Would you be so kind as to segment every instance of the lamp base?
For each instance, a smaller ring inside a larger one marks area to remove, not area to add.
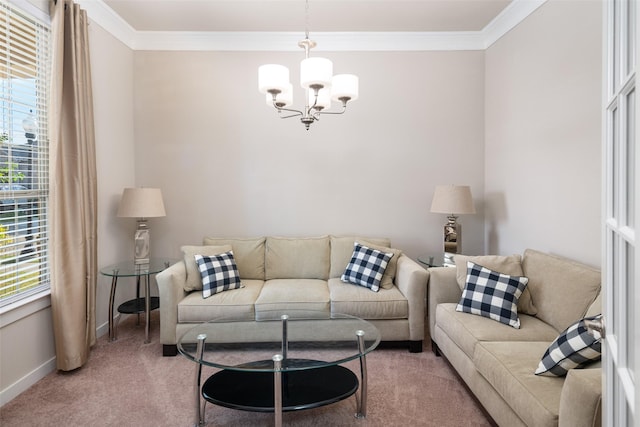
[[[457,223],[457,216],[452,215],[448,217],[448,222],[444,226],[444,265],[447,266],[455,265],[454,255],[461,253],[461,245],[462,229],[461,224]]]
[[[134,235],[134,264],[137,265],[145,264],[149,264],[150,244],[149,246],[150,238],[150,234],[149,229],[147,225],[146,220],[142,219],[138,221],[138,226],[136,231]]]

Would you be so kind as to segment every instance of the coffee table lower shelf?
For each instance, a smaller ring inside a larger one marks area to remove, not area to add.
[[[339,365],[314,367],[308,369],[288,371],[282,374],[282,411],[294,411],[314,408],[338,402],[351,396],[358,390],[359,384],[358,378],[351,370]],[[206,401],[221,406],[239,410],[258,412],[274,412],[274,372],[222,370],[209,377],[202,387],[202,396]],[[312,367],[315,362],[311,360],[294,359],[287,362],[301,365],[306,364]],[[274,363],[270,360],[266,361],[255,362],[256,365],[261,364]]]

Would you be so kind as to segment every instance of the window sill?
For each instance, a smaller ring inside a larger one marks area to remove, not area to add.
[[[15,302],[4,307],[0,308],[0,328],[5,327],[34,313],[47,308],[51,306],[50,288],[43,291]]]

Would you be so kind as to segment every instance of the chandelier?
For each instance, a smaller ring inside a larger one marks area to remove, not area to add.
[[[329,59],[318,57],[309,57],[310,50],[316,46],[315,42],[309,39],[308,22],[308,0],[306,4],[306,21],[305,38],[297,44],[305,50],[305,56],[300,65],[300,83],[306,94],[305,107],[301,110],[289,108],[293,103],[293,87],[289,79],[289,68],[276,64],[267,64],[259,67],[259,91],[266,95],[266,104],[275,108],[279,114],[286,113],[281,118],[299,117],[307,131],[311,124],[319,120],[321,115],[326,114],[340,115],[346,111],[347,101],[358,99],[358,76],[351,74],[343,74],[333,75],[333,64]],[[327,111],[331,106],[332,100],[341,104],[341,111]]]

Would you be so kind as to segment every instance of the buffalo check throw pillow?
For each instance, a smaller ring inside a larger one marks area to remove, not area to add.
[[[468,261],[466,280],[461,299],[456,307],[456,311],[469,313],[486,317],[519,329],[520,323],[517,313],[518,300],[528,283],[528,277],[506,275],[489,269],[475,263]]]
[[[201,275],[203,288],[203,298],[206,298],[214,294],[228,290],[241,288],[242,286],[235,260],[233,255],[233,251],[229,251],[221,254],[211,256],[195,255],[195,259]]]
[[[535,372],[536,375],[551,376],[563,376],[567,374],[568,370],[581,367],[590,362],[599,360],[601,356],[601,337],[595,337],[588,333],[588,331],[585,320],[597,320],[601,318],[601,314],[596,316],[590,317],[582,319],[570,326],[555,339],[544,354]]]
[[[341,277],[341,281],[355,284],[369,288],[373,291],[378,292],[381,280],[389,262],[394,254],[388,253],[373,249],[355,242],[354,245],[354,251],[350,261]]]

